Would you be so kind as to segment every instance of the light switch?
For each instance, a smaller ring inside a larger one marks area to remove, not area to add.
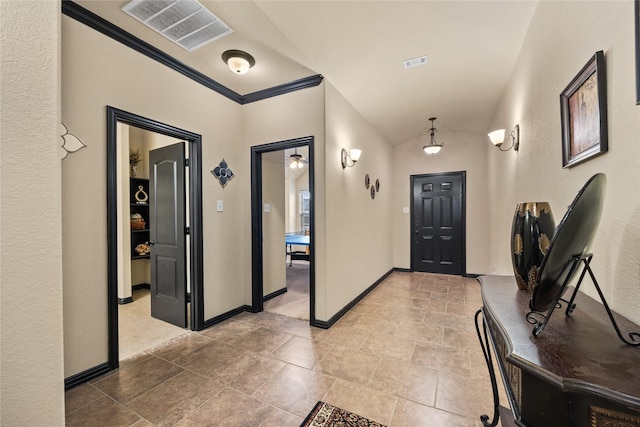
[[[217,212],[223,212],[223,202],[222,200],[218,200],[217,203]]]
[[[271,207],[270,204],[266,203],[264,205],[264,211],[265,213],[269,213],[271,211]]]
[[[409,207],[403,207],[402,210],[403,214],[408,214],[409,212]]]

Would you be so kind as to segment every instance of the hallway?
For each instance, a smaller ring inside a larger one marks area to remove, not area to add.
[[[120,370],[66,392],[66,426],[110,425],[115,426],[190,425],[240,426],[298,426],[319,399],[390,426],[420,426],[475,427],[480,425],[479,416],[492,410],[491,389],[486,366],[475,334],[473,315],[481,305],[480,286],[477,280],[455,276],[394,272],[329,330],[310,327],[306,321],[265,312],[257,314],[245,313],[200,332],[188,332],[147,353],[141,353],[121,363]]]

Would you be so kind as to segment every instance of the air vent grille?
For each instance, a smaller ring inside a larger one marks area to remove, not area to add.
[[[427,55],[423,56],[406,60],[403,61],[403,65],[405,69],[410,68],[417,66],[426,64],[428,61]]]
[[[189,51],[192,51],[212,41],[231,33],[233,30],[196,0],[133,0],[122,8],[123,11]]]

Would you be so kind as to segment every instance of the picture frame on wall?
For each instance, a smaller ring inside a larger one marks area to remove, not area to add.
[[[562,152],[563,168],[568,168],[608,151],[607,99],[606,94],[606,79],[605,60],[603,51],[598,51],[594,55],[574,78],[560,95],[562,135]]]
[[[634,0],[634,8],[635,34],[634,32],[635,40],[635,65],[636,87],[636,105],[640,105],[640,0]]]

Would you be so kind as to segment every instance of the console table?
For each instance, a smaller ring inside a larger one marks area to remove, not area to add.
[[[570,318],[559,310],[550,320],[542,334],[536,338],[532,334],[533,325],[526,321],[525,316],[529,309],[530,294],[518,290],[514,276],[480,276],[483,306],[476,316],[476,323],[482,313],[482,326],[477,324],[479,333],[487,342],[481,339],[490,359],[492,347],[503,381],[511,410],[501,407],[494,392],[495,406],[494,420],[500,412],[502,426],[553,427],[640,427],[640,348],[629,346],[619,340],[602,305],[579,291],[575,301],[576,307]],[[620,328],[624,331],[638,330],[638,326],[616,314]],[[489,369],[495,389],[495,377],[492,365]],[[490,413],[485,425],[491,425],[492,419]],[[566,294],[574,292],[571,287]]]

